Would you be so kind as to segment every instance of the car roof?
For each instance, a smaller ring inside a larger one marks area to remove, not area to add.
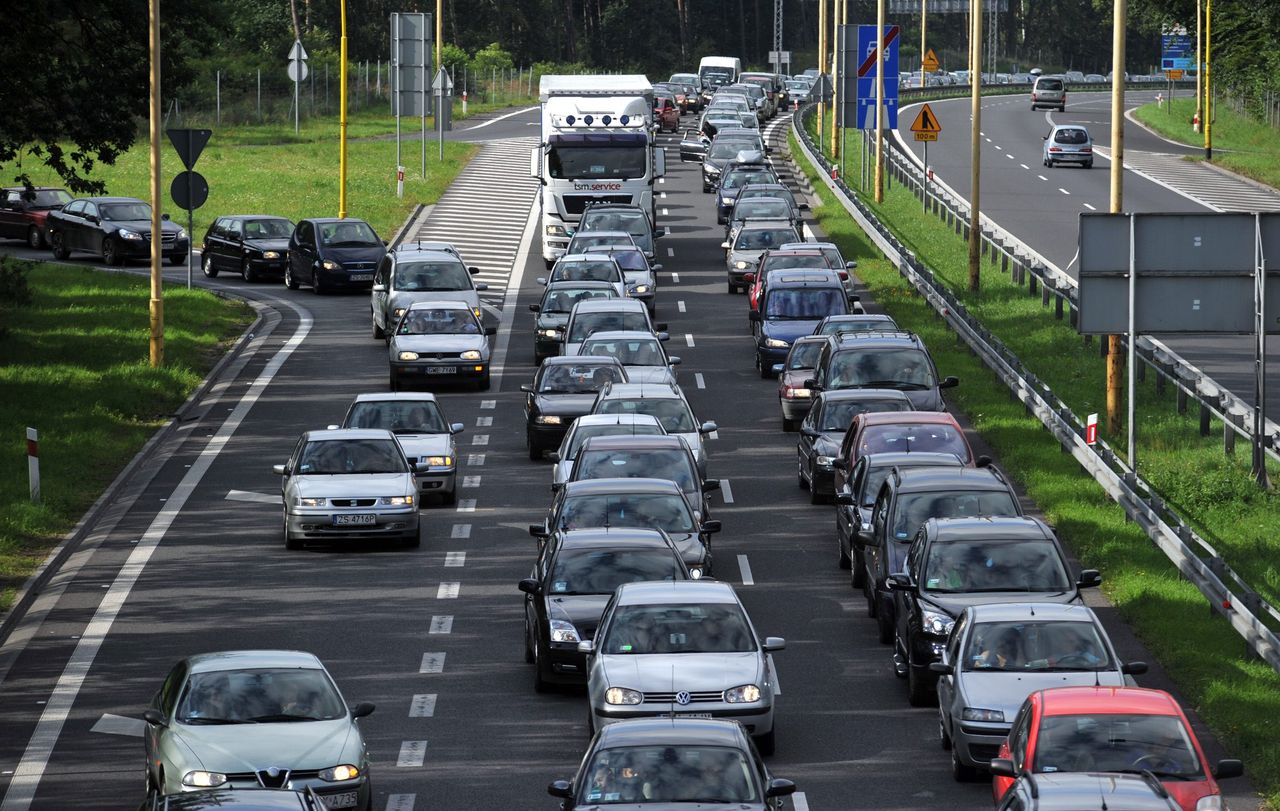
[[[579,280],[560,279],[549,282],[547,289],[588,289],[615,290],[612,282],[600,280]]]
[[[584,344],[590,341],[597,340],[639,340],[654,341],[659,340],[655,333],[641,330],[607,330],[592,332],[583,342]],[[580,355],[575,357],[584,357]]]
[[[849,313],[830,315],[823,319],[824,323],[835,323],[839,322],[858,323],[865,323],[886,322],[895,323],[890,315],[885,314],[865,313]]]
[[[573,495],[612,494],[674,494],[683,496],[683,492],[675,482],[667,479],[635,478],[602,478],[567,482],[563,489],[567,497]]]
[[[214,672],[232,670],[263,668],[293,668],[322,670],[323,666],[315,655],[308,652],[291,650],[267,650],[244,650],[213,652],[194,655],[186,659],[192,673]]]
[[[630,240],[633,236],[630,232],[615,230],[593,230],[589,231],[579,231],[575,232],[574,236],[607,237],[624,237]]]
[[[376,392],[358,394],[353,402],[409,401],[416,402],[428,401],[436,402],[435,394],[428,392]]]
[[[1095,616],[1089,606],[1039,602],[1027,602],[1025,603],[991,603],[972,606],[968,609],[974,623],[995,622],[1009,622],[1013,621],[1028,622],[1068,621],[1073,622],[1095,622]]]
[[[676,398],[683,399],[683,395],[670,383],[644,382],[630,382],[626,383],[612,383],[606,384],[607,388],[602,391],[602,395],[606,395],[610,398],[625,398],[629,399],[642,398]]]
[[[341,428],[337,429],[314,430],[308,431],[303,435],[310,441],[327,441],[395,438],[393,433],[385,429],[363,428]]]
[[[1037,519],[1027,516],[976,516],[959,518],[931,518],[926,520],[923,526],[933,528],[927,532],[936,542],[943,543],[979,540],[1002,541],[1024,541],[1048,539],[1054,537],[1047,526]]]
[[[637,528],[585,528],[579,529],[563,530],[559,532],[559,548],[585,549],[618,548],[668,548],[670,542],[665,532],[659,529]]]
[[[636,299],[618,297],[620,298],[605,298],[581,300],[574,304],[574,312],[595,312],[638,311],[645,311],[645,303]]]
[[[81,200],[97,203],[124,202],[149,204],[139,198],[116,196],[100,196],[98,197],[91,197],[77,198]]]
[[[548,366],[561,365],[607,365],[612,366],[621,364],[617,358],[610,356],[563,355],[547,357],[543,362],[540,368]],[[593,337],[599,333],[594,333],[589,337]]]
[[[868,412],[857,415],[863,426],[894,424],[944,424],[958,427],[958,423],[950,413],[935,411],[918,411],[912,410],[896,412]]]
[[[397,261],[429,259],[435,261],[445,261],[457,264],[462,262],[458,254],[444,249],[413,246],[408,248],[401,247],[392,252],[393,261]]]
[[[683,439],[675,435],[612,435],[589,437],[579,450],[579,454],[587,450],[619,450],[674,449],[687,450],[688,446]]]
[[[849,389],[836,389],[819,392],[825,402],[882,400],[888,398],[909,400],[905,392],[895,389],[869,388],[853,388]],[[807,338],[829,339],[830,336],[803,336]],[[921,454],[911,453],[902,453],[903,456],[918,456]],[[909,413],[907,411],[891,412],[897,414]],[[901,398],[894,396],[901,394]]]
[[[658,604],[678,602],[694,602],[735,604],[739,602],[736,594],[730,584],[722,582],[705,580],[691,580],[689,581],[658,581],[625,583],[617,588],[615,599],[617,605]]]
[[[1111,811],[1152,811],[1159,809],[1166,811],[1178,807],[1169,800],[1167,790],[1157,789],[1158,783],[1138,774],[1077,772],[1073,773],[1038,773],[1033,776],[1037,795],[1035,807],[1038,811],[1080,811],[1090,808]]]
[[[815,248],[785,247],[770,248],[769,253],[769,258],[780,257],[810,256],[819,257],[823,256],[821,251]]]
[[[612,258],[606,254],[594,250],[584,253],[566,254],[562,255],[556,262],[557,265],[563,262],[582,261],[612,261]],[[595,235],[602,234],[608,236],[626,236],[630,239],[630,234],[622,232],[586,232]]]
[[[1088,686],[1084,687],[1063,687],[1040,691],[1043,715],[1113,714],[1180,715],[1179,706],[1172,696],[1163,690],[1135,687],[1109,687]]]
[[[629,425],[640,424],[661,426],[660,422],[652,415],[631,413],[633,414],[588,414],[577,417],[574,421],[574,426],[593,425]]]
[[[734,720],[683,718],[653,718],[624,719],[600,730],[597,748],[605,748],[660,745],[686,745],[740,747],[742,743],[741,726]]]
[[[277,215],[261,214],[226,214],[222,215],[218,215],[217,219],[242,219],[265,220],[272,220],[291,221],[286,217]]]
[[[431,309],[464,309],[470,311],[471,309],[470,305],[463,301],[442,299],[438,300],[430,300],[416,301],[410,304],[409,311]]]
[[[929,452],[888,452],[869,454],[865,456],[868,467],[897,467],[906,468],[932,466],[955,468],[967,466],[956,454]],[[836,392],[825,392],[828,394]]]
[[[969,490],[1004,491],[1008,489],[1005,480],[989,468],[926,466],[905,469],[901,471],[898,492],[925,492],[947,488]]]
[[[746,221],[740,230],[757,230],[787,228],[793,228],[792,221],[785,219],[759,219]]]
[[[817,343],[826,343],[830,338],[830,336],[824,335],[814,335],[810,334],[801,336],[793,341],[793,346],[800,344]],[[858,391],[841,389],[823,393],[828,394],[834,393],[834,391]]]

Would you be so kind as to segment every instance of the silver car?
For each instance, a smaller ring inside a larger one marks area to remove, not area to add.
[[[1059,125],[1053,127],[1049,134],[1045,136],[1042,160],[1045,166],[1051,168],[1060,163],[1077,163],[1087,169],[1093,167],[1093,145],[1088,129],[1079,125]]]
[[[456,502],[457,447],[453,437],[464,430],[463,423],[448,423],[435,396],[429,393],[369,393],[358,395],[348,410],[341,425],[329,427],[386,429],[392,431],[410,461],[416,464],[416,477],[419,488],[419,507],[426,496],[439,495],[445,505]]]
[[[496,327],[483,325],[468,303],[458,300],[432,300],[413,303],[401,318],[388,342],[389,380],[391,391],[398,391],[402,383],[423,381],[474,382],[479,390],[486,391],[490,386],[490,348],[487,336],[496,334]]]
[[[775,743],[774,707],[776,683],[769,654],[785,649],[785,640],[773,636],[761,641],[732,586],[725,582],[697,581],[628,583],[619,587],[604,612],[594,640],[579,642],[579,651],[587,655],[590,732],[622,719],[648,716],[734,719],[752,736],[763,754],[773,754]]]
[[[1126,686],[1126,676],[1147,672],[1144,662],[1121,663],[1108,636],[1093,611],[1084,605],[1038,603],[990,603],[966,608],[956,622],[946,644],[942,662],[930,666],[938,674],[939,726],[943,748],[950,749],[954,777],[960,782],[976,778],[979,769],[986,769],[1010,730],[1014,716],[1028,695],[1042,689],[1076,686]]]
[[[297,651],[250,650],[207,653],[186,658],[173,666],[145,713],[146,788],[149,797],[206,790],[263,788],[315,790],[329,809],[370,809],[372,805],[368,752],[357,720],[374,712],[374,704],[365,703],[349,708],[323,664],[313,654]]]
[[[419,301],[445,299],[465,301],[471,308],[478,319],[483,317],[478,293],[488,289],[486,284],[473,282],[472,276],[479,272],[478,268],[465,266],[455,250],[442,250],[409,244],[388,253],[380,262],[375,273],[371,296],[372,331],[374,339],[385,339],[412,303]]]
[[[636,331],[654,333],[666,329],[666,324],[655,324],[651,319],[646,305],[641,300],[630,298],[581,300],[574,305],[565,327],[561,354],[568,356],[576,355],[581,343],[594,333],[601,331]]]
[[[726,253],[726,266],[730,291],[747,289],[746,274],[754,272],[764,251],[776,248],[786,243],[803,242],[800,236],[789,220],[752,220],[747,222],[733,234],[731,239],[721,244]]]
[[[649,414],[657,418],[668,434],[678,435],[685,440],[694,454],[701,478],[707,478],[707,455],[703,437],[718,430],[717,423],[708,421],[700,424],[696,422],[691,408],[680,389],[672,384],[646,383],[611,384],[607,384],[599,393],[591,413],[600,414]]]
[[[556,489],[569,480],[577,453],[583,443],[594,436],[633,435],[665,435],[666,431],[654,416],[643,414],[588,414],[574,420],[556,452],[550,455],[554,462],[552,488]]]
[[[682,362],[679,356],[668,356],[663,346],[663,333],[657,334],[638,331],[596,331],[579,345],[577,354],[581,356],[614,357],[623,364],[629,383],[677,383],[676,367]]]
[[[548,277],[538,277],[537,282],[544,286],[550,283],[566,281],[603,281],[613,285],[617,297],[626,297],[626,282],[623,272],[611,256],[606,253],[591,252],[593,253],[567,253],[561,256],[552,267]],[[626,247],[635,247],[628,235]]]
[[[282,477],[283,529],[287,549],[299,549],[305,541],[345,539],[370,540],[388,538],[400,540],[412,547],[419,546],[418,486],[414,472],[394,434],[384,429],[340,429],[304,432],[287,463],[273,466],[274,472]]]

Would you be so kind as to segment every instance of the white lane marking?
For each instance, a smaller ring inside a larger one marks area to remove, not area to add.
[[[521,114],[527,112],[540,109],[537,105],[532,107],[522,108],[476,125],[471,127],[464,128],[459,131],[463,132],[468,132],[485,127],[498,122]]]
[[[991,139],[989,138],[985,138],[984,140],[989,143],[991,143]]]
[[[659,177],[658,180],[659,183],[665,183],[665,177]]]
[[[695,379],[696,385],[698,389],[706,389],[703,373],[695,373]]]
[[[140,738],[144,736],[145,730],[145,723],[142,719],[130,718],[108,713],[104,713],[91,729],[91,732]]]
[[[994,145],[994,148],[997,150],[1001,150],[1002,152],[1002,147],[998,145]]]
[[[397,767],[416,768],[423,766],[428,741],[424,740],[416,741],[402,741],[396,764]]]
[[[672,272],[671,275],[673,283],[679,283],[679,274],[676,272]]]
[[[809,807],[807,801],[806,796],[804,792],[797,792],[792,795],[792,802],[794,811],[809,811]]]
[[[674,257],[674,249],[669,247],[667,250],[667,255],[669,258]]]
[[[454,617],[453,615],[434,615],[429,626],[429,634],[433,634],[442,635],[451,633]]]
[[[456,511],[467,513],[476,511],[477,499],[459,499],[457,503]]]
[[[468,455],[467,465],[475,467],[484,466],[486,458],[486,454],[482,453],[474,453]]]
[[[437,694],[415,694],[412,699],[409,713],[409,717],[421,718],[424,717],[433,717],[437,701]]]
[[[1047,183],[1047,178],[1043,175],[1038,175],[1038,178],[1043,181],[1046,181]]]
[[[487,400],[482,400],[480,406],[481,409],[496,409],[496,400],[489,399]]]
[[[668,209],[664,207],[661,211],[663,217],[668,216],[669,216],[669,214]]]
[[[480,487],[481,481],[481,476],[477,475],[469,475],[463,477],[462,488],[476,488]]]
[[[299,316],[299,326],[271,358],[226,419],[207,443],[146,530],[122,566],[85,629],[56,683],[10,781],[0,811],[26,811],[30,806],[69,713],[114,622],[151,557],[219,454],[224,449],[282,366],[308,335],[314,321],[307,311],[285,300],[279,299]]]
[[[1070,195],[1070,192],[1068,191],[1064,188],[1059,187],[1059,191],[1065,195]]]
[[[1082,204],[1091,211],[1096,211],[1096,209],[1093,205],[1086,203]]]
[[[473,446],[486,446],[489,442],[489,434],[477,434],[473,436],[472,442]]]
[[[734,498],[731,486],[729,480],[726,478],[721,480],[721,484],[720,491],[725,504],[730,504],[734,503]]]
[[[503,378],[506,372],[506,361],[519,292],[522,285],[523,276],[533,249],[533,240],[536,233],[540,216],[538,207],[531,207],[519,239],[519,247],[510,267],[510,274],[502,300],[502,306],[498,327],[498,336],[494,345],[490,367],[493,387],[500,391]]]
[[[476,427],[491,427],[493,424],[493,416],[482,416],[476,418]]]
[[[747,555],[738,553],[737,558],[740,570],[741,578],[743,585],[755,585]]]
[[[471,534],[471,524],[455,524],[452,529],[451,536],[452,539],[468,539]]]
[[[386,811],[413,811],[416,795],[412,793],[389,794]]]
[[[667,193],[665,191],[661,191],[663,192],[660,192],[660,198],[664,199],[667,197]]]
[[[444,565],[446,568],[457,567],[461,567],[465,566],[466,551],[448,551],[445,556]]]
[[[678,300],[677,305],[678,311],[682,313],[686,312],[686,303],[682,300]]]
[[[773,690],[775,695],[783,695],[778,677],[776,666],[772,655],[771,653],[767,655],[769,669],[773,678]]]
[[[454,599],[458,598],[460,591],[460,582],[441,582],[438,587],[437,595],[437,599]]]
[[[687,346],[691,347],[695,347],[695,342],[692,334],[686,332],[685,338]]]
[[[1006,153],[1007,158],[1012,160],[1016,160],[1015,156],[1011,155],[1013,154]]]
[[[1020,167],[1025,170],[1029,170],[1029,166],[1025,164],[1020,164]]]
[[[717,431],[713,431],[708,434],[708,438],[711,439],[718,439],[718,429]]]
[[[225,500],[265,504],[276,505],[282,504],[282,497],[279,495],[259,493],[249,491],[233,490],[226,493]]]
[[[428,652],[423,654],[419,672],[421,674],[437,674],[443,672],[446,656],[446,652]]]

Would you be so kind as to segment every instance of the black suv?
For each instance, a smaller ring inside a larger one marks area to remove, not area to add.
[[[946,405],[940,390],[960,385],[957,377],[949,377],[939,380],[932,360],[922,340],[910,331],[889,331],[846,333],[840,335],[837,343],[824,348],[817,362],[815,377],[805,383],[811,390],[820,391],[848,388],[889,388],[904,391],[911,400],[916,411],[946,411]]]
[[[929,518],[955,518],[981,516],[1022,516],[1022,511],[1011,485],[999,470],[990,466],[977,468],[928,466],[912,468],[894,467],[884,480],[870,512],[870,521],[853,536],[853,543],[859,548],[866,569],[863,585],[869,615],[877,618],[880,642],[888,644],[892,639],[896,620],[895,604],[888,585],[890,575],[901,572],[912,540],[921,525]],[[846,501],[843,494],[836,500]]]
[[[1072,579],[1067,558],[1051,528],[1034,517],[987,517],[930,519],[923,523],[912,542],[902,572],[889,575],[888,584],[894,596],[896,623],[894,643],[895,672],[908,680],[910,704],[921,707],[933,699],[937,676],[928,666],[940,659],[957,616],[969,605],[1008,602],[1080,603],[1080,589],[1100,585],[1102,576],[1095,570],[1084,570]]]

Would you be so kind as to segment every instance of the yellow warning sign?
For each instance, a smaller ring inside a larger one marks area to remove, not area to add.
[[[941,131],[941,126],[928,104],[924,104],[915,119],[910,128],[915,135],[915,141],[936,141],[938,135]]]
[[[1171,69],[1166,71],[1167,78],[1170,80],[1181,80],[1185,72],[1181,69]]]
[[[928,49],[922,61],[922,66],[925,71],[930,72],[936,72],[939,68],[939,61],[933,49]]]

